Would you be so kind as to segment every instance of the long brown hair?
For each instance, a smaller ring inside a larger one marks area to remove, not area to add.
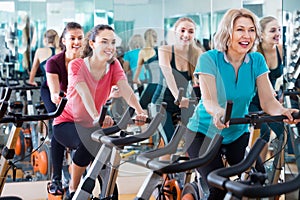
[[[89,57],[93,55],[93,51],[89,44],[89,42],[90,40],[95,42],[95,39],[99,32],[105,30],[109,30],[114,31],[114,30],[111,26],[103,24],[99,24],[92,28],[86,35],[83,41],[81,54],[80,57],[82,58]]]
[[[68,22],[65,27],[63,31],[59,40],[59,45],[61,49],[61,50],[65,50],[66,48],[62,41],[63,37],[64,39],[66,34],[69,30],[77,29],[79,29],[83,30],[82,26],[78,23],[74,22]]]

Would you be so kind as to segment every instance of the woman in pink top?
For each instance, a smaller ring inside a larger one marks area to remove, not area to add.
[[[136,110],[137,125],[143,125],[147,117],[144,113],[133,91],[129,85],[125,74],[118,60],[114,57],[116,49],[116,40],[113,28],[107,25],[97,25],[88,33],[83,43],[82,58],[75,59],[70,62],[68,68],[68,85],[67,94],[68,102],[62,114],[54,120],[53,135],[58,142],[65,146],[76,150],[72,158],[73,162],[71,172],[71,178],[69,186],[69,199],[71,199],[79,183],[81,177],[86,167],[92,160],[99,150],[100,144],[91,139],[91,133],[99,128],[96,125],[99,120],[102,105],[105,104],[110,94],[111,88],[115,85],[118,87],[120,95],[125,99],[128,104]],[[106,116],[102,127],[108,127],[113,125],[113,121],[110,116]]]

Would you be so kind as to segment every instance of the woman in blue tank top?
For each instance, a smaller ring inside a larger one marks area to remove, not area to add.
[[[255,44],[258,40],[260,35],[257,17],[250,11],[241,7],[240,9],[231,9],[226,12],[219,24],[214,40],[215,49],[203,53],[200,57],[194,73],[199,75],[200,88],[202,93],[201,99],[188,123],[187,128],[192,131],[197,133],[191,145],[187,151],[191,159],[199,157],[200,150],[204,141],[213,138],[215,134],[219,134],[223,136],[222,145],[216,157],[208,164],[197,169],[209,189],[209,195],[208,199],[215,200],[224,199],[226,192],[210,185],[207,181],[207,175],[214,170],[225,167],[222,159],[223,151],[225,150],[226,161],[232,166],[244,160],[245,150],[248,144],[249,136],[249,125],[243,124],[229,126],[229,121],[225,124],[220,120],[224,117],[226,102],[230,99],[233,103],[231,118],[237,118],[244,117],[248,112],[249,105],[257,90],[263,111],[271,115],[285,115],[288,119],[284,122],[291,123],[298,123],[300,120],[296,119],[294,120],[291,113],[300,111],[296,109],[288,109],[283,107],[275,97],[268,75],[269,70],[263,56],[259,53],[255,52]]]

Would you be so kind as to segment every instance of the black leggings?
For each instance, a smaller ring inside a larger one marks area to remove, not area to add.
[[[215,200],[223,200],[227,192],[210,186],[207,181],[207,175],[214,170],[225,167],[223,163],[222,157],[225,151],[226,161],[230,164],[228,165],[233,165],[238,163],[242,161],[244,157],[245,151],[248,144],[249,137],[250,133],[246,132],[239,138],[235,141],[229,144],[222,144],[218,154],[210,163],[204,166],[197,169],[204,181],[209,187],[210,194],[208,199]],[[197,133],[191,145],[188,150],[189,158],[196,158],[204,152],[210,142],[212,140],[201,133]]]
[[[62,172],[62,162],[64,157],[64,153],[65,147],[76,150],[73,155],[72,160],[75,164],[81,167],[85,167],[93,160],[100,148],[101,144],[91,139],[91,134],[96,130],[100,128],[86,128],[72,122],[66,122],[53,126],[53,137],[51,141],[51,149],[53,168],[53,179],[60,180]]]

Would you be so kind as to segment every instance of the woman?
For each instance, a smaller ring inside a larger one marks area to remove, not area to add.
[[[124,59],[123,67],[127,75],[128,81],[131,83],[133,81],[133,77],[137,68],[138,62],[138,56],[140,51],[144,46],[144,40],[141,34],[134,34],[130,39],[128,43],[129,49],[130,50],[124,53],[123,61]],[[141,81],[144,81],[145,79],[145,74],[143,69],[142,72],[139,77]],[[138,89],[139,95],[141,94],[144,88],[142,87],[144,86],[140,86]]]
[[[271,16],[266,16],[268,17],[264,17],[260,20],[261,36],[257,51],[263,54],[270,72],[269,74],[269,78],[273,88],[275,91],[275,85],[278,78],[282,76],[283,70],[282,44],[280,44],[281,34],[281,26],[276,18]],[[270,123],[266,124],[266,123],[261,124],[261,137],[268,142],[270,138],[270,127],[274,131],[277,136],[282,135],[284,131],[284,127],[283,123],[279,122]],[[257,92],[250,104],[249,112],[253,112],[262,110]],[[267,153],[267,144],[261,156],[264,161]]]
[[[175,45],[165,45],[160,47],[158,51],[159,64],[161,68],[163,74],[168,88],[163,92],[163,101],[167,103],[167,117],[166,121],[164,125],[164,131],[166,135],[168,142],[171,138],[174,132],[174,127],[172,117],[180,113],[180,108],[174,104],[174,100],[178,97],[178,88],[183,87],[186,93],[188,87],[189,81],[193,81],[193,74],[196,64],[198,58],[202,51],[195,43],[195,39],[196,23],[190,18],[184,17],[178,19],[174,25],[176,37]],[[187,113],[181,113],[181,120],[185,125],[190,115]],[[183,98],[181,103],[181,107],[188,107],[188,98]],[[162,88],[158,86],[155,95],[158,95],[159,91]]]
[[[156,89],[157,84],[161,84],[161,76],[160,78],[161,72],[158,62],[158,50],[156,46],[155,46],[157,42],[157,34],[155,30],[153,29],[147,29],[144,34],[145,43],[145,47],[140,50],[138,57],[138,65],[135,73],[134,76],[133,82],[138,84],[141,85],[141,81],[139,79],[140,74],[143,67],[144,66],[148,73],[146,73],[150,76],[146,78],[148,79],[148,83],[146,88],[143,92],[141,96],[140,101],[141,104],[143,109],[147,109],[150,102]]]
[[[69,22],[65,27],[61,36],[61,44],[63,47],[63,51],[49,59],[46,64],[46,72],[47,82],[44,83],[41,88],[41,95],[48,113],[56,110],[56,104],[58,104],[60,99],[59,95],[60,91],[67,92],[68,78],[67,71],[68,63],[72,60],[80,56],[80,50],[82,42],[84,35],[83,29],[81,25],[75,22]],[[55,195],[62,195],[64,192],[61,181],[62,177],[62,172],[65,147],[56,141],[56,137],[51,137],[51,156],[53,168],[52,179],[50,186],[48,188],[48,193]]]
[[[68,77],[69,83],[67,93],[67,97],[68,101],[62,114],[58,117],[54,119],[53,136],[58,142],[66,147],[76,150],[72,158],[73,163],[71,166],[71,178],[69,186],[69,200],[73,196],[85,169],[93,159],[99,149],[100,143],[96,142],[91,139],[91,133],[100,127],[96,125],[99,120],[101,109],[106,102],[110,94],[111,88],[115,85],[117,86],[120,94],[131,107],[135,108],[136,112],[136,125],[143,125],[147,117],[144,113],[133,91],[127,81],[126,76],[119,61],[113,57],[116,51],[116,38],[113,28],[108,25],[96,25],[89,33],[86,37],[83,46],[82,58],[75,59],[69,63],[68,72]],[[108,127],[113,125],[113,119],[107,115],[104,120],[103,127]]]
[[[198,133],[187,152],[191,158],[198,157],[200,148],[206,137],[211,138],[216,134],[221,134],[223,137],[222,149],[226,149],[226,159],[230,165],[238,164],[244,157],[245,149],[248,143],[249,135],[248,125],[235,125],[229,126],[229,123],[223,124],[220,119],[224,116],[226,101],[231,99],[233,103],[232,118],[241,117],[247,114],[249,105],[257,88],[262,109],[267,113],[271,115],[284,115],[288,117],[284,122],[291,123],[296,123],[300,120],[294,120],[291,113],[299,111],[295,109],[285,109],[276,99],[273,93],[273,89],[268,77],[269,71],[264,58],[259,52],[253,52],[255,49],[255,43],[258,41],[260,33],[257,18],[251,11],[242,8],[240,9],[231,9],[226,12],[221,21],[214,39],[215,49],[204,53],[200,57],[195,72],[199,77],[201,91],[202,97],[187,126],[192,131]],[[206,165],[197,169],[207,184],[207,175],[213,170],[224,167],[222,160],[220,148],[219,155],[214,158],[213,161]],[[226,192],[208,185],[210,194],[208,199],[224,199]]]
[[[28,81],[29,84],[37,86],[38,85],[35,81],[34,79],[38,70],[39,70],[42,76],[44,81],[46,80],[46,72],[45,67],[47,60],[51,58],[53,56],[61,51],[60,47],[59,46],[59,38],[58,34],[55,30],[51,29],[49,29],[44,33],[44,37],[43,41],[44,47],[40,48],[36,50],[32,66],[30,73],[29,82]]]

